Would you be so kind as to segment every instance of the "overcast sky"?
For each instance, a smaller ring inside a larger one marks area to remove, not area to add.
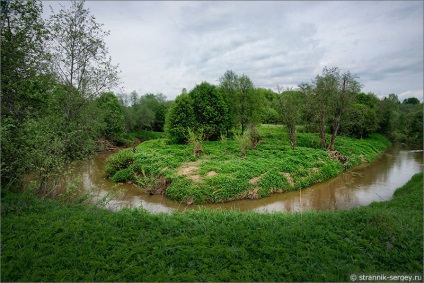
[[[304,1],[247,1],[198,2],[162,1],[90,1],[85,5],[110,34],[105,40],[114,63],[120,65],[124,90],[127,94],[135,89],[139,94],[152,93],[162,93],[172,100],[185,88],[189,91],[204,80],[215,85],[226,70],[232,70],[237,74],[247,74],[256,86],[276,90],[276,86],[294,87],[303,82],[309,82],[326,67],[338,66],[342,72],[347,71],[358,74],[364,92],[372,92],[381,97],[393,93],[397,94],[400,100],[413,96],[423,100],[423,1],[327,1],[308,2]],[[49,4],[57,11],[57,2],[44,1],[44,9],[49,10]]]

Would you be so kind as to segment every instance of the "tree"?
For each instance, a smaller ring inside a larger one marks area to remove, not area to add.
[[[329,68],[325,67],[322,72],[322,75],[318,75],[312,83],[313,84],[301,84],[300,89],[308,93],[308,103],[309,109],[314,114],[310,117],[319,124],[319,134],[321,142],[324,147],[334,151],[334,145],[340,126],[343,117],[353,102],[356,94],[360,91],[361,86],[357,80],[358,76],[347,71],[341,75],[338,67]],[[330,143],[327,146],[326,133],[326,124],[329,121],[331,133]]]
[[[119,82],[117,67],[111,64],[111,57],[107,58],[107,49],[104,39],[109,33],[102,30],[102,24],[97,23],[94,17],[84,6],[84,1],[72,1],[70,6],[67,10],[63,5],[58,12],[51,15],[48,23],[50,40],[49,44],[52,61],[52,67],[61,86],[60,101],[61,105],[58,109],[66,119],[62,129],[64,138],[67,142],[67,153],[73,156],[80,156],[80,153],[90,150],[92,140],[98,138],[100,128],[98,119],[85,119],[91,115],[89,111],[92,107],[93,99],[117,86]],[[74,146],[82,136],[91,142],[87,144],[88,148]]]
[[[420,101],[415,97],[409,97],[411,98],[403,99],[405,100],[401,103],[404,104],[411,104],[413,105],[420,104]]]
[[[332,74],[332,70],[324,67],[323,76],[317,75],[314,81],[310,84],[304,83],[299,86],[301,90],[307,92],[308,103],[308,107],[310,114],[311,112],[310,118],[312,123],[317,123],[319,128],[319,136],[321,143],[324,148],[327,148],[326,131],[326,121],[328,120],[330,108],[330,102],[331,98],[336,96],[337,90],[337,78]]]
[[[220,78],[220,88],[223,94],[223,96],[229,110],[229,121],[228,126],[233,127],[238,124],[241,125],[243,135],[249,124],[256,124],[260,122],[264,99],[261,93],[257,93],[251,80],[247,75],[238,76],[232,71],[226,71],[223,77]]]
[[[345,132],[349,135],[357,138],[361,138],[366,137],[377,129],[378,125],[378,119],[375,110],[368,106],[364,104],[356,103],[348,113],[343,127]]]
[[[340,76],[338,68],[333,68],[331,76],[335,76],[337,79],[337,90],[334,97],[330,100],[331,104],[330,114],[331,132],[332,130],[331,137],[329,147],[330,150],[334,150],[334,145],[343,116],[351,106],[355,98],[355,95],[360,92],[361,87],[360,83],[356,79],[359,77],[355,74],[353,74],[348,71],[341,75]]]
[[[389,94],[389,97],[384,97],[379,103],[378,107],[377,114],[379,118],[379,132],[393,138],[393,133],[399,128],[400,108],[400,102],[396,94]]]
[[[278,103],[279,105],[279,114],[281,115],[281,119],[285,125],[287,129],[289,136],[291,144],[291,148],[294,149],[296,141],[296,127],[301,121],[303,109],[305,98],[303,93],[299,91],[284,91],[279,97]]]
[[[256,88],[255,91],[259,98],[260,97],[263,103],[262,112],[261,110],[260,117],[260,121],[261,123],[270,124],[277,124],[279,121],[279,114],[277,110],[278,106],[277,108],[279,98],[277,94],[278,93],[276,93],[270,89],[260,88]]]
[[[188,129],[192,129],[194,126],[196,121],[195,118],[195,114],[193,108],[193,102],[189,94],[180,94],[176,99],[171,105],[170,109],[166,117],[165,130],[173,141],[178,142],[183,142],[187,141],[188,133]]]
[[[203,82],[188,93],[193,102],[193,108],[196,121],[195,127],[199,130],[202,129],[204,135],[206,140],[212,137],[218,138],[221,133],[225,131],[227,118],[227,107],[221,93],[217,87],[206,82]]]
[[[51,40],[50,45],[53,67],[60,81],[66,86],[69,93],[75,88],[80,95],[86,98],[92,98],[119,85],[118,66],[112,65],[110,57],[107,57],[108,51],[104,39],[110,32],[102,30],[102,24],[97,23],[94,16],[90,14],[89,10],[84,8],[84,1],[79,1],[73,0],[68,10],[63,5],[58,13],[54,13],[50,18],[49,23],[50,36]]]
[[[220,83],[219,86],[220,89],[228,109],[227,131],[236,126],[238,122],[237,118],[238,116],[237,108],[236,106],[238,98],[238,76],[231,70],[227,70],[224,74],[219,80]]]
[[[106,92],[99,97],[95,100],[96,106],[99,110],[99,118],[101,123],[100,134],[110,141],[119,141],[122,136],[124,132],[124,126],[125,120],[123,110],[119,103],[118,98],[111,92]]]
[[[260,119],[261,103],[261,97],[256,95],[253,83],[248,76],[242,75],[239,79],[239,85],[237,110],[238,110],[238,121],[240,122],[242,129],[242,136],[244,132],[249,124],[254,124],[258,123]]]
[[[22,126],[28,121],[36,118],[45,112],[50,89],[54,83],[48,69],[48,57],[45,51],[45,42],[47,38],[47,31],[41,15],[42,11],[42,5],[40,1],[1,1],[0,43],[1,47],[1,137],[2,144],[1,149],[2,180],[14,180],[23,173],[30,170],[26,154],[32,148],[27,148],[26,137]]]

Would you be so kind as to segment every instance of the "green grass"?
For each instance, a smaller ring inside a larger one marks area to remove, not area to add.
[[[16,194],[2,190],[1,281],[104,281],[275,281],[332,282],[349,281],[349,275],[353,273],[390,272],[423,274],[423,173],[416,175],[404,186],[396,191],[392,200],[344,211],[311,212],[288,214],[281,213],[265,214],[231,211],[192,211],[181,213],[153,215],[140,209],[125,209],[118,213],[77,204],[65,204],[50,200],[41,200],[26,194]]]
[[[197,203],[223,202],[238,199],[263,197],[275,192],[285,192],[309,186],[336,176],[345,169],[336,159],[331,159],[325,150],[319,148],[318,138],[317,134],[299,133],[295,150],[291,150],[289,140],[284,128],[280,126],[265,125],[260,128],[261,141],[255,150],[248,148],[246,157],[242,157],[238,144],[233,140],[206,142],[202,144],[204,154],[194,157],[192,145],[180,145],[172,144],[166,139],[157,139],[144,142],[137,147],[138,152],[133,155],[133,161],[123,168],[121,158],[111,157],[107,163],[107,172],[111,180],[124,182],[137,180],[136,176],[148,176],[152,178],[164,178],[168,180],[169,186],[166,190],[166,195],[173,200]],[[349,166],[355,166],[365,161],[370,162],[391,146],[390,142],[383,136],[374,133],[369,138],[360,140],[342,136],[337,138],[335,149],[344,155],[349,157]]]

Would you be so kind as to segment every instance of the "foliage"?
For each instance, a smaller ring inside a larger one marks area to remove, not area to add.
[[[128,132],[133,132],[145,130],[164,131],[165,118],[170,104],[166,101],[166,97],[162,94],[153,94],[149,93],[138,97],[137,91],[133,91],[129,96],[123,92],[119,96],[120,103],[124,111],[125,121],[125,127]]]
[[[225,101],[229,110],[229,122],[228,127],[234,126],[237,124],[241,125],[242,135],[249,124],[255,124],[260,121],[264,100],[263,92],[257,92],[254,87],[253,83],[247,75],[238,76],[232,71],[226,71],[223,76],[219,79],[220,83],[219,89],[220,87]]]
[[[2,258],[1,281],[135,281],[139,282],[178,281],[248,281],[252,282],[295,281],[347,282],[352,273],[366,272],[372,274],[384,270],[396,273],[422,274],[423,264],[423,174],[417,174],[404,186],[396,191],[392,200],[349,210],[318,212],[260,214],[255,212],[217,211],[204,210],[170,214],[151,214],[139,209],[125,209],[119,212],[115,212],[74,204],[65,205],[54,201],[43,201],[24,194],[17,195],[2,190]]]
[[[242,158],[243,157],[245,157],[247,148],[251,145],[251,140],[248,133],[246,132],[240,135],[236,134],[234,135],[234,139],[236,142],[240,150]]]
[[[172,104],[170,109],[166,117],[165,127],[165,131],[167,132],[171,139],[178,143],[186,141],[188,133],[188,129],[194,128],[195,122],[195,115],[194,111],[193,102],[189,94],[180,94]]]
[[[346,120],[343,126],[343,130],[347,132],[348,135],[358,138],[366,137],[370,134],[376,131],[378,126],[378,119],[376,113],[373,109],[366,105],[362,104],[354,104],[351,110],[347,115]]]
[[[194,129],[202,129],[206,140],[208,140],[212,137],[216,140],[219,136],[221,132],[225,130],[227,118],[227,107],[221,93],[217,87],[206,82],[203,82],[188,93],[193,103],[193,108],[195,119]]]
[[[116,154],[110,156],[106,161],[105,172],[107,176],[111,176],[113,175],[120,170],[126,168],[132,164],[134,160],[134,155],[131,149],[126,149],[120,151]]]
[[[308,104],[310,111],[309,117],[311,118],[313,122],[318,123],[321,142],[324,148],[329,148],[330,150],[334,150],[334,146],[343,116],[347,113],[357,93],[359,93],[361,86],[357,80],[358,76],[348,71],[340,75],[340,69],[336,67],[329,68],[325,67],[322,72],[322,75],[317,75],[312,84],[302,84],[301,88],[308,96]],[[327,145],[326,134],[326,123],[329,123],[331,134],[330,143]]]
[[[101,122],[100,134],[104,136],[107,140],[114,141],[119,140],[124,133],[124,116],[123,111],[116,96],[112,92],[103,93],[103,94],[95,100],[96,105],[99,110],[100,117],[98,118]]]
[[[187,138],[189,145],[190,143],[193,147],[193,154],[195,157],[198,153],[199,154],[203,153],[202,143],[205,138],[205,136],[202,128],[198,131],[196,131],[196,132],[191,129],[188,129],[188,138]]]
[[[71,92],[74,87],[84,98],[92,98],[119,85],[118,67],[111,64],[111,57],[107,58],[108,51],[104,39],[110,32],[102,30],[102,24],[98,23],[88,9],[84,8],[84,1],[73,0],[68,10],[63,6],[58,12],[52,14],[48,23],[50,39],[50,51],[52,58],[53,68],[61,83],[65,85],[68,92]]]
[[[47,92],[51,85],[47,62],[48,57],[45,53],[44,43],[47,38],[47,30],[41,16],[43,3],[34,1],[1,1],[1,21],[0,25],[1,37],[1,126],[1,136],[2,144],[1,151],[2,179],[14,179],[28,170],[30,166],[26,166],[24,161],[27,156],[26,149],[23,144],[26,140],[22,134],[24,130],[21,125],[45,111],[45,102],[47,98]]]
[[[278,112],[281,118],[280,118],[283,122],[287,129],[289,136],[291,144],[291,148],[294,149],[296,142],[296,126],[299,125],[302,120],[302,113],[304,109],[303,103],[305,100],[304,92],[303,94],[301,91],[291,91],[289,90],[282,93],[278,98]]]

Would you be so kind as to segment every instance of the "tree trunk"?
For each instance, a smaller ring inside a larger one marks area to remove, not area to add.
[[[289,135],[290,135],[291,149],[293,150],[295,149],[296,137],[296,129],[292,129],[294,130],[290,130]]]
[[[325,148],[327,148],[326,138],[325,125],[323,117],[321,120],[320,118],[319,127],[320,135],[320,139],[322,143],[322,146]]]
[[[338,122],[335,126],[334,124],[334,129],[333,129],[331,138],[329,148],[332,151],[334,151],[334,147],[335,141],[337,134],[339,126],[339,124]]]

